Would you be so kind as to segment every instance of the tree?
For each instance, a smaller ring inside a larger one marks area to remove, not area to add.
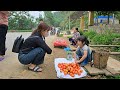
[[[116,11],[115,16],[119,21],[119,25],[120,23],[120,11]]]
[[[44,11],[44,21],[49,25],[54,25],[54,20],[53,15],[51,11]]]
[[[71,29],[73,27],[80,27],[80,17],[83,15],[84,11],[61,11],[61,12],[63,15],[64,16],[61,23],[60,24],[61,27],[68,28],[69,24],[68,21],[69,23],[69,15],[70,17],[70,25]],[[88,19],[87,15],[85,18],[86,22],[85,22],[87,25]]]
[[[70,15],[74,12],[76,11],[60,11],[60,12],[62,15],[63,16],[61,21],[59,25],[60,26],[65,29],[69,29],[71,27],[72,27],[71,24],[72,23],[71,20],[71,16]],[[69,17],[70,19],[70,23],[69,22]],[[70,25],[70,27],[69,27],[69,23]]]
[[[28,30],[33,28],[34,26],[35,28],[35,22],[33,21],[35,21],[34,17],[29,14],[29,11],[11,11],[10,14],[9,19],[8,17],[9,21],[9,29],[20,30]]]
[[[38,18],[36,18],[36,24],[38,25],[39,24],[41,19],[43,19],[43,18],[41,14],[40,13]]]
[[[59,27],[61,22],[63,21],[64,15],[60,12],[62,11],[57,11],[59,12],[55,12],[53,13],[54,21],[54,26]]]

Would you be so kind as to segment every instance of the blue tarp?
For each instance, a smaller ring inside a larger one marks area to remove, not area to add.
[[[68,47],[64,48],[65,51],[69,51],[72,50]]]

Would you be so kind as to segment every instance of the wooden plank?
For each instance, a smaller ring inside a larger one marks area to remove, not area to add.
[[[89,64],[85,66],[85,68],[88,72],[90,75],[94,75],[105,74],[103,71],[97,68],[89,66],[91,65]]]
[[[120,45],[90,45],[89,44],[90,48],[95,47],[120,47]],[[73,45],[69,45],[72,49],[76,49]],[[110,52],[114,54],[114,53],[118,53],[119,55],[119,52]]]
[[[89,46],[90,50],[96,50],[94,48],[90,47]]]
[[[120,52],[110,52],[110,55],[120,55]]]
[[[103,69],[103,73],[104,72],[106,76],[113,76],[113,74],[108,71],[109,70]]]
[[[120,45],[88,45],[91,47],[120,47]]]
[[[120,52],[110,52],[110,55],[120,55]],[[91,47],[90,48],[92,50],[96,50]]]
[[[108,66],[107,66],[106,70],[107,70],[113,74],[114,75],[119,75],[120,73],[120,72],[116,71],[112,68]]]

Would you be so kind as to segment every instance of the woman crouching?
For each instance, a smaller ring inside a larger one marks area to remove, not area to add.
[[[35,72],[41,72],[42,70],[42,68],[38,66],[44,62],[44,58],[46,53],[49,54],[53,53],[52,52],[52,51],[49,46],[45,43],[45,37],[49,36],[48,35],[48,31],[51,30],[51,26],[50,28],[46,23],[42,22],[43,23],[40,23],[36,30],[33,31],[31,35],[31,36],[28,37],[24,42],[21,48],[19,53],[18,58],[20,62],[21,63],[25,65],[28,65],[28,70],[31,70]]]

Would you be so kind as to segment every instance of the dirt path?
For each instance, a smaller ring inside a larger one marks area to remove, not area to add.
[[[11,52],[11,51],[14,39],[18,36],[22,34],[25,39],[27,37],[31,34],[29,33],[8,33],[7,35],[6,46],[8,50],[7,50],[6,54],[5,58],[6,56],[5,60],[1,61],[0,64],[1,68],[0,66],[0,78],[3,79],[57,79],[56,74],[56,72],[54,66],[54,59],[58,57],[66,57],[66,53],[63,50],[63,49],[54,48],[53,45],[53,41],[59,37],[54,36],[50,36],[46,38],[46,41],[48,45],[52,48],[53,52],[51,55],[47,55],[46,53],[45,60],[44,64],[40,65],[43,67],[43,72],[36,73],[31,71],[29,71],[27,70],[27,66],[25,66],[19,63],[17,55],[18,57],[18,54],[14,53]]]

